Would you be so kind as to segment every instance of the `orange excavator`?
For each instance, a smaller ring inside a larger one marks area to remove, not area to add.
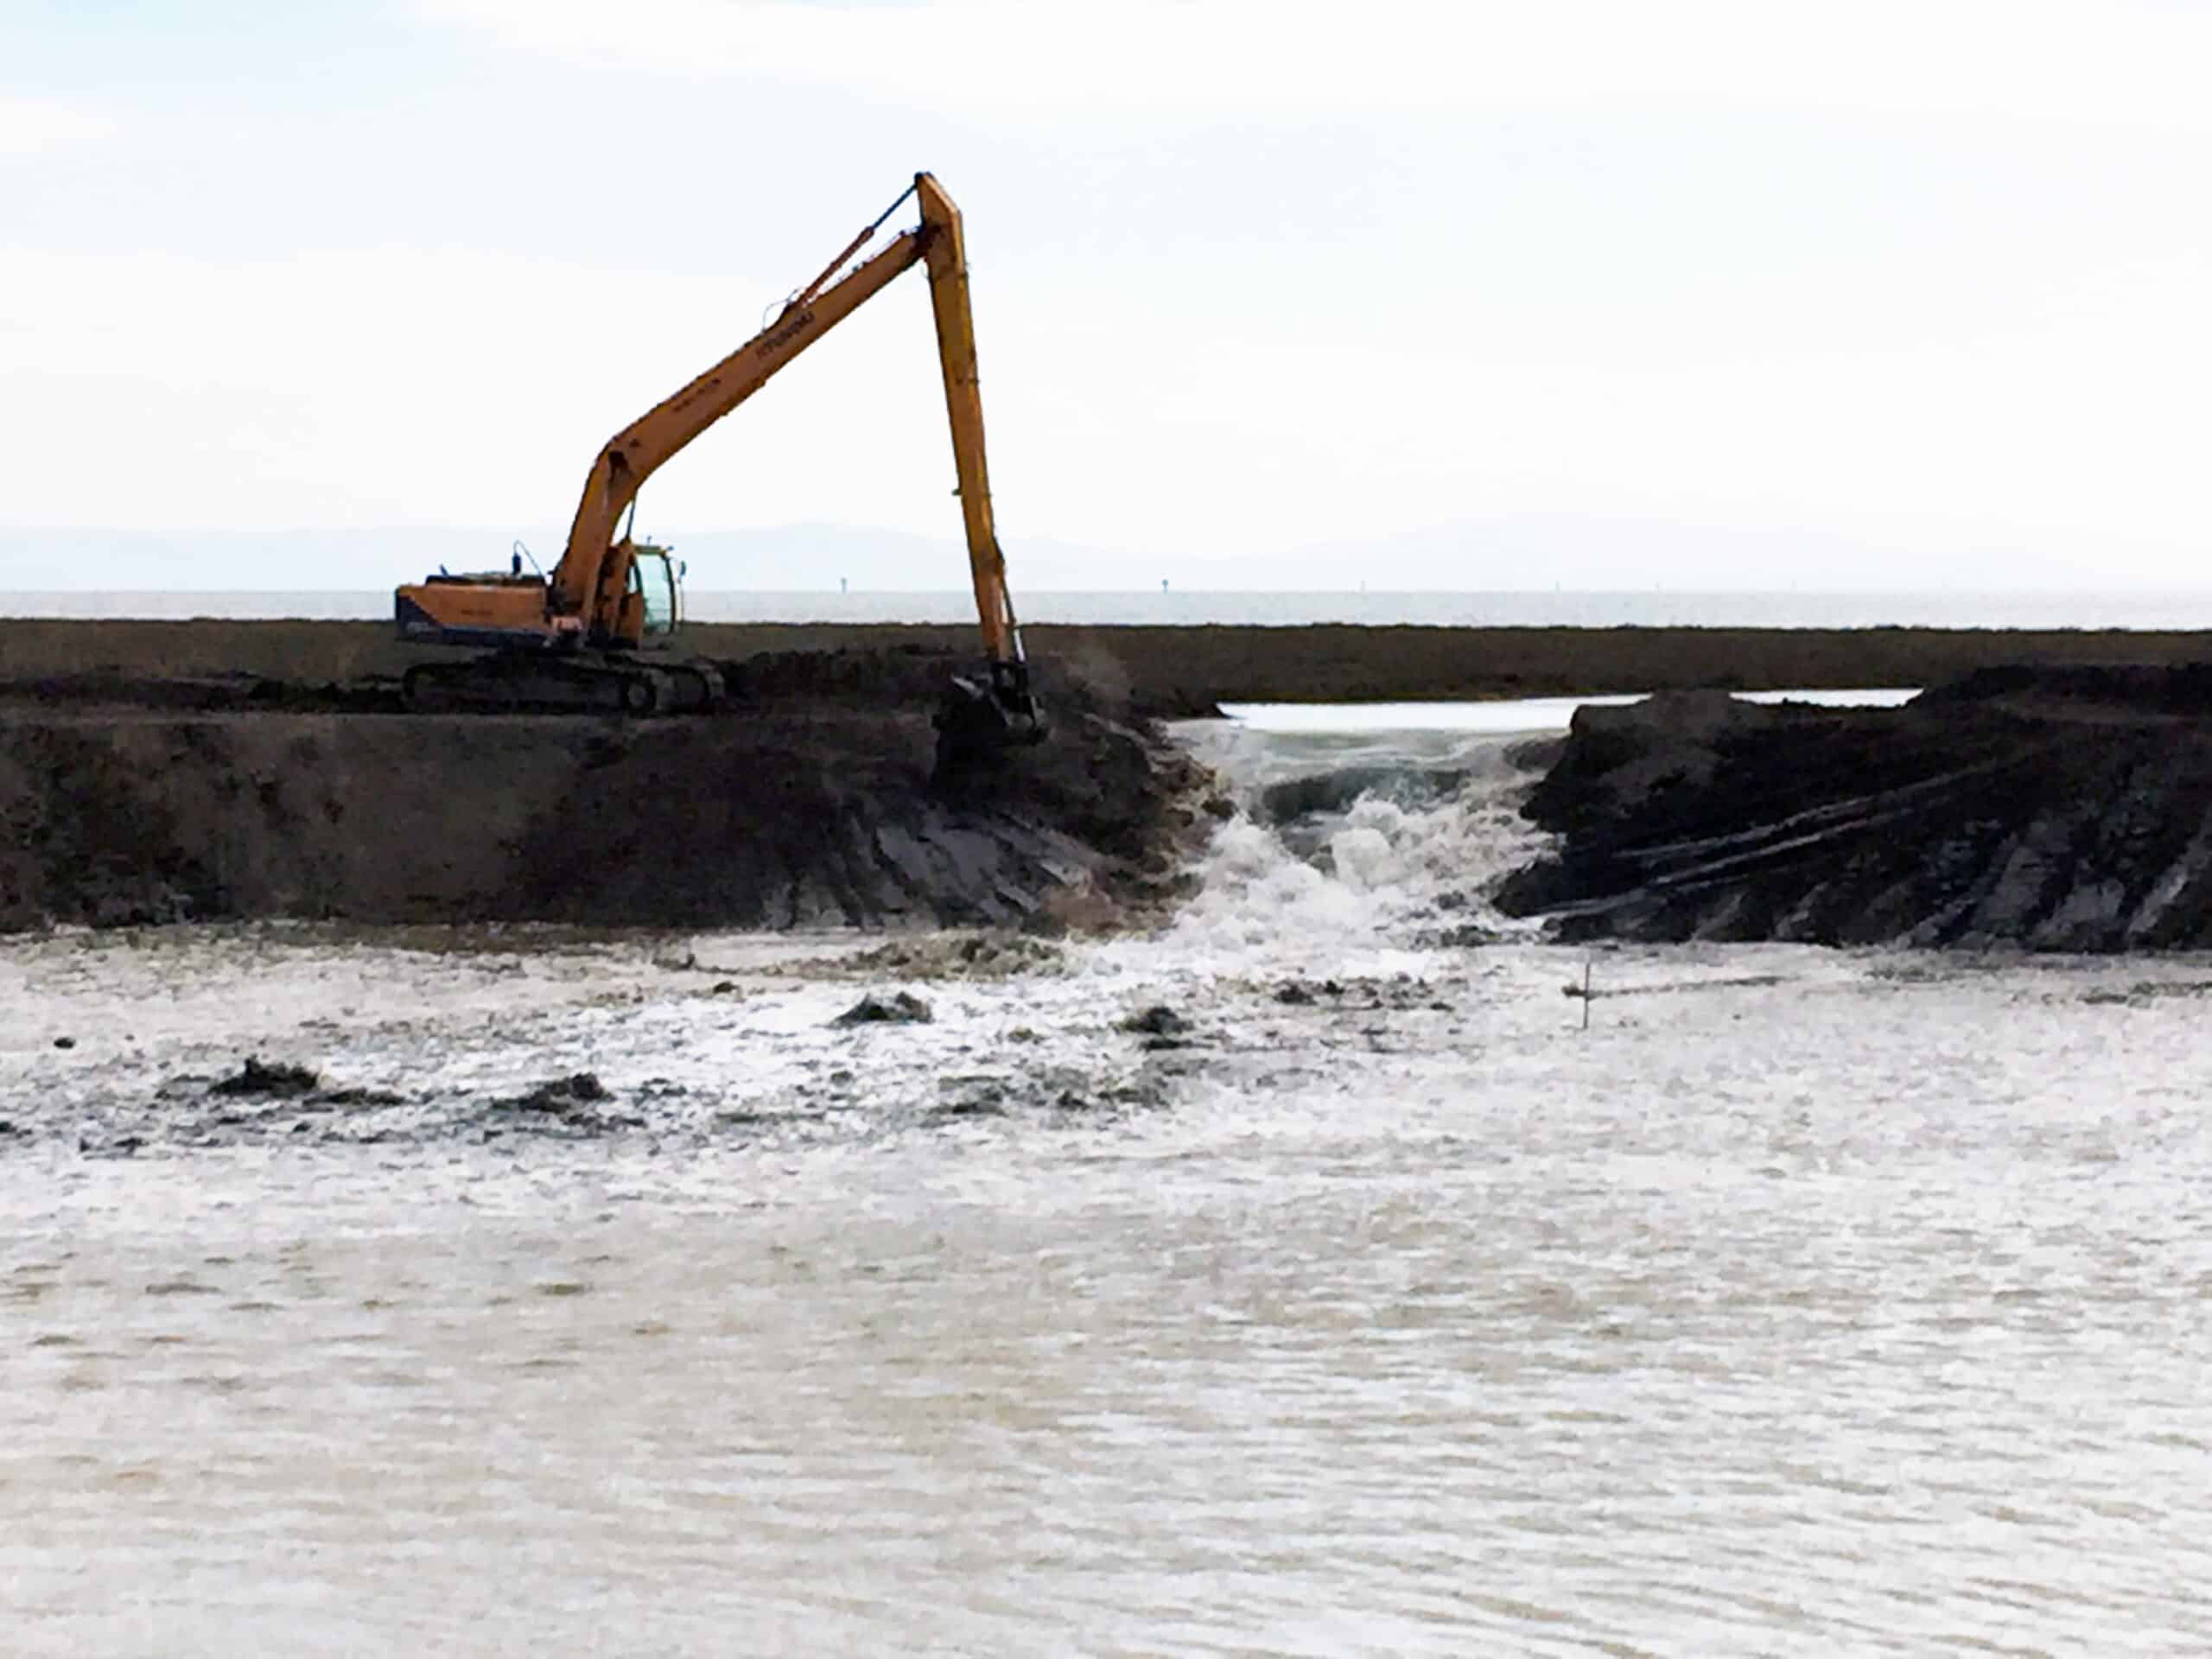
[[[416,664],[404,677],[410,708],[594,709],[637,715],[713,707],[725,694],[720,670],[706,661],[657,657],[683,620],[682,565],[664,549],[632,540],[620,524],[646,478],[915,263],[927,265],[966,540],[986,656],[982,675],[955,677],[937,717],[942,741],[966,749],[1034,741],[1043,733],[997,543],[988,485],[961,214],[932,176],[925,172],[756,335],[616,435],[594,461],[561,558],[549,575],[523,573],[519,550],[505,573],[435,575],[395,591],[398,635],[408,643],[492,648],[468,662]],[[850,263],[911,196],[920,222],[855,266]]]

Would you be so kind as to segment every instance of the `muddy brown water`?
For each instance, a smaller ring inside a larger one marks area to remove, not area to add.
[[[73,931],[0,942],[0,1647],[23,1655],[537,1651],[1219,1654],[2196,1652],[2212,1646],[2212,1135],[2201,1106],[2209,962],[1950,957],[1772,946],[1624,948],[1597,955],[1585,1030],[1581,954],[1531,943],[1486,906],[1489,882],[1530,853],[1510,737],[1447,731],[1289,733],[1192,730],[1250,810],[1218,825],[1172,925],[1103,938],[240,926]],[[211,1094],[251,1054],[319,1070],[327,1096]],[[835,1025],[865,993],[923,999],[928,1023]],[[536,1085],[589,1070],[607,1095],[521,1105]],[[1160,1003],[1187,1022],[1171,1038],[1122,1028]],[[1294,779],[1359,772],[1357,791],[1313,789],[1262,798]]]

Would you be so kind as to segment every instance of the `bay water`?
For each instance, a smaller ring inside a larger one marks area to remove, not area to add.
[[[0,940],[0,1642],[8,1654],[700,1653],[1677,1655],[2212,1652],[2212,1160],[2203,958],[2037,959],[1755,946],[1566,950],[1491,910],[1489,887],[1542,844],[1517,815],[1523,741],[1563,717],[1549,705],[1462,710],[1264,710],[1182,728],[1240,805],[1199,860],[1196,896],[1158,929],[1063,939],[263,926],[56,933]],[[210,1091],[251,1055],[316,1070],[321,1093],[240,1097]],[[923,1000],[928,1023],[835,1024],[865,994]]]

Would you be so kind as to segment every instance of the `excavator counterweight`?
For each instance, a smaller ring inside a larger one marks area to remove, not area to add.
[[[926,172],[753,337],[615,435],[594,460],[558,564],[544,576],[523,575],[518,553],[508,572],[435,577],[397,589],[394,611],[401,639],[411,643],[492,649],[469,662],[416,664],[404,677],[410,708],[593,709],[635,714],[712,707],[723,699],[721,677],[710,664],[639,655],[670,645],[683,621],[682,566],[665,551],[617,532],[650,475],[910,267],[923,263],[929,276],[963,526],[985,653],[982,674],[956,677],[938,715],[940,770],[960,770],[984,753],[1043,734],[998,544],[989,492],[963,227],[958,209]],[[919,222],[854,266],[849,263],[911,195]]]

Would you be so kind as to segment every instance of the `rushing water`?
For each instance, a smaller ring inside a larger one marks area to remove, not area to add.
[[[1573,952],[1534,943],[1486,909],[1485,882],[1530,851],[1510,737],[1464,730],[1280,730],[1192,728],[1246,803],[1206,855],[1204,889],[1164,933],[1057,945],[962,940],[215,929],[12,940],[0,961],[0,1649],[10,1654],[694,1652],[1236,1654],[2196,1653],[2212,1645],[2212,1168],[2200,959],[2029,961],[1742,947]],[[352,1098],[211,1096],[246,1054],[312,1065]],[[831,1026],[864,990],[928,1000],[929,1025]],[[611,1098],[537,1109],[503,1101],[587,1069]],[[1120,1022],[1158,1003],[1190,1027],[1147,1038]]]

